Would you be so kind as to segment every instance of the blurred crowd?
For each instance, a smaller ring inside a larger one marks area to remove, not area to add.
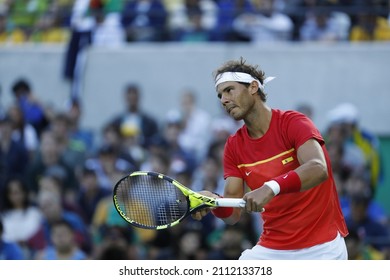
[[[0,111],[0,259],[237,259],[243,250],[255,244],[262,229],[262,222],[258,215],[245,213],[237,225],[228,226],[210,214],[200,222],[189,218],[179,225],[168,230],[156,231],[132,227],[123,220],[115,210],[112,200],[112,189],[116,182],[128,173],[138,170],[154,171],[169,175],[196,191],[204,189],[223,194],[222,156],[225,140],[243,124],[235,121],[222,110],[219,116],[211,116],[197,104],[198,93],[188,89],[178,94],[180,105],[175,109],[167,112],[165,118],[157,119],[142,107],[142,85],[130,83],[123,88],[123,111],[114,116],[108,116],[100,131],[94,131],[82,126],[83,106],[81,100],[72,99],[65,108],[55,110],[37,97],[33,87],[33,81],[18,78],[7,92],[15,101]],[[323,132],[332,162],[343,211],[351,234],[346,239],[351,259],[390,259],[390,241],[388,216],[382,206],[375,201],[374,197],[383,175],[379,144],[376,136],[360,127],[359,111],[351,104],[341,104],[329,112],[327,129]],[[310,106],[303,104],[296,109],[315,119],[315,113]]]
[[[37,43],[65,43],[82,33],[91,43],[101,46],[117,46],[132,42],[250,42],[257,43],[283,41],[390,41],[389,0],[187,0],[0,0],[0,44]]]

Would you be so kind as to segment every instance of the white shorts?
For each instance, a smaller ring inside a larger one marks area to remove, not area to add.
[[[343,237],[338,233],[337,237],[333,240],[325,243],[306,248],[294,250],[279,250],[271,249],[258,245],[254,246],[252,249],[248,249],[242,252],[239,260],[348,260],[348,255],[345,242]]]

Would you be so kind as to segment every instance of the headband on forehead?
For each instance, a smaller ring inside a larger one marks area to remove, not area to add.
[[[240,72],[225,72],[218,75],[217,75],[215,83],[215,89],[220,84],[224,82],[233,81],[237,82],[250,83],[253,81],[257,82],[259,87],[263,92],[265,84],[274,79],[276,77],[268,77],[264,80],[263,84],[257,79],[250,75],[251,74]]]

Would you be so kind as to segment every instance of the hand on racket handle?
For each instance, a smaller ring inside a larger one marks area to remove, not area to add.
[[[243,199],[246,203],[245,207],[246,211],[251,212],[263,212],[265,211],[264,206],[265,205],[275,196],[271,188],[267,187],[262,187],[249,192],[248,192],[244,195]]]
[[[199,193],[205,196],[215,198],[217,207],[211,208],[203,208],[192,214],[192,218],[197,219],[195,220],[200,220],[209,213],[209,212],[218,207],[230,207],[246,209],[246,202],[244,199],[238,198],[223,198],[217,194],[214,193],[209,191],[200,191]],[[262,208],[258,211],[250,211],[253,212],[264,212],[264,208]]]
[[[245,199],[237,198],[224,198],[219,195],[209,191],[200,191],[199,193],[206,196],[216,198],[216,204],[220,207],[226,207],[245,208],[246,210],[246,205],[247,203]],[[258,207],[259,210],[252,210],[249,212],[263,212],[266,210],[262,207]]]

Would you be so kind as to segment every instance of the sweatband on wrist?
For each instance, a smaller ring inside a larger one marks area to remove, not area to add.
[[[219,207],[217,208],[216,208],[211,211],[214,216],[218,218],[226,218],[232,215],[233,211],[233,207]]]
[[[270,180],[272,181],[265,182],[264,185],[266,185],[271,188],[275,196],[279,194],[280,192],[280,187],[279,183],[274,180]]]
[[[211,211],[214,216],[218,218],[226,218],[232,215],[233,212],[233,208],[231,207],[220,207],[216,208]],[[224,197],[214,192],[213,193],[221,198],[223,198]]]
[[[287,173],[274,178],[272,179],[275,181],[279,184],[280,190],[279,194],[289,193],[300,192],[301,188],[301,181],[298,174],[293,170],[292,170]]]

